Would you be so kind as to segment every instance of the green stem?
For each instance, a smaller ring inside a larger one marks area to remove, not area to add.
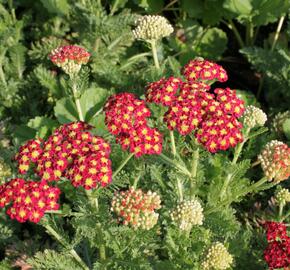
[[[158,71],[160,68],[160,66],[157,53],[157,41],[155,40],[151,40],[150,42],[151,46],[152,54],[154,61],[155,66]]]
[[[183,185],[179,177],[177,177],[177,187],[179,199],[181,201],[183,201]]]
[[[117,175],[128,162],[134,155],[134,153],[130,153],[126,158],[126,159],[122,161],[122,162],[119,166],[115,172],[114,172],[112,177],[115,178]]]
[[[284,205],[285,204],[281,203],[279,205],[279,212],[278,216],[280,223],[282,221],[281,218],[282,220],[283,212]]]
[[[43,225],[46,229],[48,233],[54,237],[58,242],[66,248],[70,247],[69,246],[69,245],[64,238],[55,231],[51,226],[47,224],[43,224]],[[71,255],[80,266],[85,270],[89,270],[89,269],[84,262],[77,253],[74,249],[69,249],[69,252]]]
[[[230,198],[226,200],[220,201],[218,204],[218,206],[212,207],[206,210],[205,213],[208,214],[216,211],[223,207],[224,207],[230,204],[238,198],[242,196],[244,196],[251,192],[255,191],[255,189],[256,189],[262,185],[266,182],[267,182],[267,178],[265,177],[263,177],[257,182],[253,184],[244,190],[236,194],[235,195],[233,198]]]
[[[84,121],[84,118],[83,113],[81,107],[80,100],[78,96],[77,86],[75,82],[74,81],[72,87],[75,103],[77,108],[79,119],[80,121]]]
[[[4,85],[5,86],[7,86],[7,82],[5,78],[5,75],[3,71],[2,65],[0,65],[0,78],[2,82]]]
[[[191,177],[191,173],[189,172],[187,168],[186,168],[180,164],[175,160],[173,160],[168,157],[162,153],[159,156],[164,162],[172,166],[173,167],[177,168],[179,171],[190,177]]]
[[[191,170],[191,174],[190,189],[190,197],[192,198],[194,194],[194,189],[196,185],[197,168],[198,167],[199,155],[199,149],[198,147],[194,150],[193,155],[193,161]]]
[[[231,30],[232,29],[233,32],[238,42],[240,47],[243,48],[245,46],[244,42],[241,37],[241,36],[234,23],[230,18],[229,20],[228,26]]]
[[[279,37],[282,26],[285,19],[285,15],[281,17],[278,24],[275,34],[273,42],[271,48],[271,52],[274,51],[275,48]]]
[[[236,148],[234,154],[233,160],[232,160],[231,164],[234,165],[236,164],[241,152],[244,145],[248,139],[247,137],[248,137],[250,130],[251,129],[247,128],[244,135],[245,138],[244,138],[243,142],[239,143]],[[223,184],[220,195],[220,198],[223,199],[225,195],[229,184],[234,174],[233,173],[229,173],[226,178]]]
[[[247,24],[246,29],[246,44],[247,46],[251,46],[253,41],[254,36],[253,25],[251,21],[250,20]]]
[[[170,139],[171,143],[172,153],[175,158],[176,155],[176,148],[174,135],[174,131],[169,131],[170,135]]]

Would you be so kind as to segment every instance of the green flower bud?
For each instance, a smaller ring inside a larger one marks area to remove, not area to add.
[[[139,18],[136,23],[137,23],[137,27],[133,30],[133,34],[136,39],[142,39],[148,41],[162,39],[162,38],[170,35],[173,31],[174,30],[170,23],[169,23],[165,17],[159,16],[146,15]]]
[[[227,250],[226,248],[222,243],[218,242],[212,245],[207,252],[205,260],[202,263],[202,269],[205,270],[223,270],[227,269],[231,266],[233,262],[233,257]]]
[[[174,210],[172,210],[170,214],[173,221],[179,228],[180,230],[189,231],[191,230],[192,226],[197,225],[202,225],[204,216],[203,213],[203,209],[200,203],[195,199],[195,200],[188,201],[184,201],[180,202]]]
[[[267,115],[260,109],[252,105],[248,105],[250,106],[247,106],[245,111],[243,115],[244,119],[243,121],[246,126],[250,128],[258,127],[260,126],[264,126],[264,125],[267,120]]]
[[[278,203],[284,205],[289,202],[290,202],[290,194],[289,190],[284,188],[281,188],[276,192],[275,197]]]
[[[272,123],[274,131],[280,136],[284,133],[283,129],[283,125],[286,120],[290,118],[290,111],[286,111],[282,113],[281,112],[276,115],[273,120],[273,123]]]
[[[273,180],[277,182],[285,180],[290,176],[290,149],[287,145],[282,142],[274,140],[266,144],[265,148],[263,149],[261,153],[258,157],[258,159],[261,163],[261,166],[263,170],[265,175],[269,180],[269,181]]]

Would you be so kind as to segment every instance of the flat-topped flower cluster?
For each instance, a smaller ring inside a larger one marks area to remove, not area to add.
[[[108,100],[104,108],[106,115],[106,124],[110,132],[117,137],[117,142],[121,145],[123,149],[128,149],[138,157],[145,154],[160,154],[162,150],[162,134],[155,128],[148,127],[147,118],[151,115],[150,111],[146,106],[145,101],[137,99],[133,94],[127,93],[121,93],[111,96]]]
[[[233,147],[238,143],[243,141],[243,137],[241,132],[242,124],[237,120],[245,111],[244,101],[238,98],[235,91],[228,88],[217,88],[212,92],[210,92],[210,84],[216,81],[223,82],[227,80],[227,75],[224,69],[215,63],[198,58],[192,61],[184,67],[183,73],[185,81],[179,78],[171,77],[167,79],[163,78],[156,82],[150,83],[147,88],[146,97],[146,101],[149,102],[163,105],[169,107],[164,116],[164,120],[169,130],[176,130],[182,135],[187,135],[193,132],[199,142],[209,151],[213,153],[219,150],[226,150],[231,147]]]
[[[94,188],[98,185],[105,186],[111,182],[112,178],[111,162],[109,156],[111,151],[110,146],[105,140],[100,137],[92,135],[89,131],[93,127],[83,122],[74,122],[69,124],[65,124],[54,131],[52,135],[46,140],[42,140],[38,139],[29,141],[19,149],[19,151],[15,158],[18,163],[19,173],[25,174],[33,163],[36,174],[43,180],[48,181],[57,181],[63,177],[68,178],[75,187],[82,186],[86,189],[90,189]]]
[[[7,210],[7,214],[9,215],[11,219],[15,219],[20,222],[24,222],[28,220],[35,223],[39,222],[44,215],[46,211],[51,210],[57,210],[59,207],[58,201],[60,192],[59,188],[55,187],[50,187],[46,181],[37,182],[31,181],[27,181],[21,178],[17,178],[11,180],[5,184],[0,186],[0,208],[2,208],[11,205]]]

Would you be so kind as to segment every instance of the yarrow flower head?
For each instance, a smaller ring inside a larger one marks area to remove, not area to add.
[[[289,202],[290,202],[290,191],[288,189],[284,188],[281,188],[276,192],[275,197],[279,205],[280,204],[284,205]]]
[[[260,109],[252,105],[248,105],[250,106],[247,106],[245,111],[243,115],[243,121],[246,127],[247,126],[249,128],[259,127],[264,126],[264,125],[267,120],[267,115]]]
[[[265,148],[263,149],[261,153],[258,157],[258,159],[261,163],[262,168],[266,177],[267,177],[269,181],[274,180],[275,182],[279,182],[287,179],[290,175],[290,149],[287,145],[282,142],[274,140],[266,144]]]
[[[15,158],[18,163],[19,173],[24,174],[28,171],[31,163],[35,163],[35,172],[40,176],[42,180],[49,181],[56,181],[63,177],[68,178],[75,187],[82,186],[86,189],[94,188],[98,185],[105,186],[111,182],[112,178],[111,162],[109,156],[111,151],[110,146],[107,142],[100,137],[92,135],[89,131],[92,127],[85,123],[81,122],[74,122],[69,124],[66,124],[55,130],[53,134],[45,141],[37,140],[31,140],[21,147]]]
[[[133,30],[133,34],[136,39],[140,39],[148,41],[157,40],[161,39],[170,35],[173,31],[174,30],[170,23],[167,20],[167,19],[161,16],[150,15],[146,15],[139,18],[136,23],[137,27]]]
[[[285,111],[284,113],[280,112],[274,117],[273,122],[273,128],[276,133],[281,136],[284,132],[283,130],[283,126],[286,120],[289,119],[290,119],[290,111]]]
[[[212,62],[198,58],[190,62],[184,69],[185,83],[180,79],[172,77],[167,79],[163,78],[148,85],[146,95],[146,101],[149,102],[163,105],[168,107],[167,111],[164,115],[164,120],[169,130],[176,130],[182,135],[187,135],[193,132],[199,143],[203,145],[208,151],[214,153],[220,150],[226,150],[237,145],[238,143],[243,141],[242,130],[242,125],[237,119],[242,116],[245,110],[244,101],[237,97],[236,91],[226,88],[216,88],[213,92],[209,92],[210,87],[206,82],[214,80],[226,81],[227,77],[225,70],[220,66]]]
[[[184,67],[183,74],[188,81],[206,81],[204,82],[216,80],[223,82],[227,81],[228,77],[226,71],[219,65],[213,62],[206,60],[202,58],[199,57],[191,61]]]
[[[20,178],[10,180],[8,183],[0,186],[0,207],[2,208],[7,206],[11,206],[7,209],[7,213],[11,219],[15,219],[20,222],[24,222],[28,220],[35,223],[38,223],[44,215],[46,211],[52,210],[56,210],[59,208],[59,204],[57,203],[60,194],[60,190],[56,187],[52,187],[48,186],[46,181],[36,182],[30,181],[26,181]]]
[[[121,145],[123,149],[129,149],[129,151],[139,157],[145,154],[160,154],[162,150],[162,135],[157,129],[149,127],[147,123],[147,119],[150,115],[150,111],[146,106],[144,101],[137,99],[133,94],[127,93],[122,93],[111,96],[108,100],[104,108],[106,116],[105,122],[110,132],[116,136],[116,141]]]
[[[126,191],[116,192],[113,198],[112,203],[111,209],[118,217],[119,221],[126,225],[130,226],[135,229],[141,229],[148,230],[152,228],[157,222],[159,214],[154,211],[161,208],[160,202],[161,203],[159,195],[154,192],[149,191],[146,193],[139,189],[135,190],[132,186],[130,189]]]
[[[264,257],[270,269],[274,269],[288,267],[290,263],[290,237],[288,237],[287,232],[286,226],[284,223],[272,222],[265,222],[265,226],[267,234],[268,245],[264,252]]]
[[[205,270],[225,270],[231,267],[232,263],[233,263],[233,259],[232,255],[228,252],[226,248],[222,243],[218,242],[212,245],[207,252],[204,260],[202,263],[202,269]]]
[[[82,65],[88,63],[90,57],[90,53],[85,50],[84,48],[74,45],[66,45],[64,46],[58,47],[58,48],[52,51],[49,57],[54,64],[63,69],[63,71],[69,75],[73,75],[78,73],[80,70]]]
[[[170,214],[171,218],[175,224],[179,227],[180,230],[186,231],[190,231],[193,226],[196,225],[202,225],[204,217],[203,213],[203,209],[201,205],[198,200],[194,199],[194,200],[187,201],[183,201],[178,204],[176,208],[172,210]]]

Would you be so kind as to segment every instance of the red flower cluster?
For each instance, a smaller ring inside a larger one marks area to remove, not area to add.
[[[179,79],[171,77],[167,80],[164,78],[157,82],[150,84],[147,89],[146,101],[168,106],[168,110],[163,117],[169,130],[176,130],[182,135],[186,135],[196,130],[195,135],[200,143],[204,145],[207,150],[213,153],[219,150],[225,150],[236,145],[243,140],[241,130],[243,125],[236,119],[242,115],[245,109],[244,102],[236,96],[236,92],[228,88],[224,89],[220,88],[215,89],[213,94],[209,92],[210,88],[204,81],[216,79],[224,81],[228,78],[223,68],[211,62],[198,59],[190,62],[185,68],[184,76],[188,81],[184,82]],[[199,80],[201,77],[203,81]]]
[[[95,188],[98,184],[105,186],[110,183],[112,178],[111,163],[109,159],[110,151],[110,146],[101,138],[93,135],[87,131],[93,127],[81,122],[73,122],[75,123],[66,124],[57,129],[46,141],[32,140],[21,147],[19,152],[15,157],[18,162],[19,173],[26,173],[31,162],[35,164],[35,171],[44,181],[56,181],[63,177],[67,177],[75,187],[82,186],[87,189]]]
[[[159,104],[166,106],[168,106],[172,105],[172,103],[176,98],[175,94],[176,94],[182,82],[179,78],[169,77],[171,78],[165,79],[167,78],[163,78],[156,82],[151,83],[147,86],[146,95],[146,101],[149,102]]]
[[[59,208],[59,204],[57,203],[60,194],[60,190],[56,187],[51,187],[47,185],[46,181],[36,182],[30,181],[26,181],[20,178],[16,178],[5,184],[0,187],[0,207],[2,208],[8,205],[13,202],[10,208],[8,208],[7,213],[11,219],[15,219],[20,222],[24,222],[28,220],[35,223],[39,222],[44,215],[45,211],[52,210],[56,210]]]
[[[270,269],[285,268],[290,265],[290,237],[287,236],[286,226],[282,223],[272,222],[266,222],[265,227],[267,231],[267,235],[268,245],[264,252],[264,257]]]
[[[226,71],[219,65],[213,62],[205,60],[201,58],[198,58],[191,61],[184,67],[183,74],[189,82],[190,81],[200,81],[198,80],[206,81],[219,80],[217,81],[223,82],[227,81],[228,77]]]
[[[72,61],[78,64],[85,64],[89,61],[90,53],[87,52],[84,48],[74,45],[67,45],[59,47],[53,51],[52,52],[49,57],[53,63],[57,65],[61,65],[66,62]]]
[[[146,106],[144,101],[135,98],[134,94],[126,93],[121,93],[111,96],[108,100],[104,108],[106,115],[106,124],[110,132],[117,137],[117,142],[120,143],[123,149],[127,149],[138,157],[147,154],[160,154],[162,150],[162,134],[156,129],[150,128],[147,123],[147,119],[150,115],[150,111]]]

